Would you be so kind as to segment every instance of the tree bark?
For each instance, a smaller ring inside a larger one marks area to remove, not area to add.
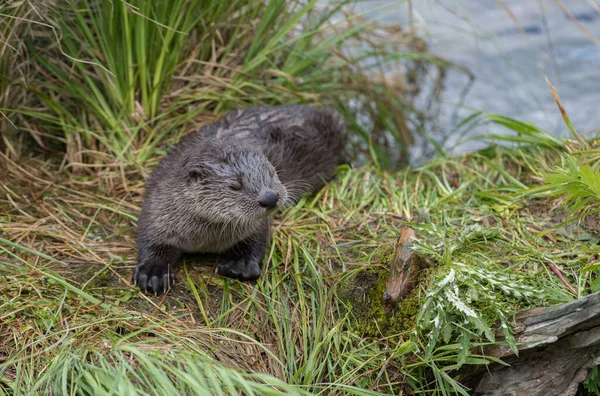
[[[518,357],[508,346],[494,345],[485,351],[486,355],[502,359],[509,367],[498,364],[493,364],[470,373],[465,383],[471,386],[477,395],[517,395],[521,396],[546,395],[575,395],[580,383],[586,379],[589,370],[600,363],[600,293],[595,293],[572,302],[556,306],[536,308],[517,314],[515,318],[516,323],[513,329],[518,346]]]
[[[417,235],[411,227],[403,227],[395,247],[394,256],[390,269],[383,298],[386,303],[394,304],[407,295],[414,289],[421,267],[420,259],[412,249],[412,244]]]

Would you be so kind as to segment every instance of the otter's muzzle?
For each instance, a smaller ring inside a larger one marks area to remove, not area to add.
[[[259,205],[267,209],[273,209],[276,207],[279,200],[279,194],[276,192],[272,190],[267,190],[263,192],[262,192],[259,199]]]

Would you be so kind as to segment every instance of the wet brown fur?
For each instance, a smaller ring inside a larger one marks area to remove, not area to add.
[[[217,265],[216,272],[222,275],[243,280],[256,279],[260,273],[260,265],[269,241],[271,216],[274,211],[291,204],[304,194],[316,192],[332,177],[337,166],[346,162],[345,148],[346,138],[344,122],[339,114],[330,109],[317,109],[307,106],[277,106],[250,108],[232,112],[213,124],[183,138],[162,160],[153,173],[146,187],[146,194],[138,226],[138,263],[133,276],[142,289],[160,293],[170,287],[174,278],[172,268],[184,253],[221,253],[226,258]],[[260,203],[266,194],[277,194],[279,198],[274,207],[264,208]]]

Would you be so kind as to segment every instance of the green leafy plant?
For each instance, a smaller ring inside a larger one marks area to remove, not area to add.
[[[502,302],[509,300],[526,301],[541,294],[541,290],[536,290],[523,281],[502,272],[480,265],[475,260],[468,264],[458,261],[458,251],[465,249],[471,249],[474,244],[485,243],[499,237],[496,230],[486,230],[478,226],[466,227],[456,235],[441,230],[433,224],[426,228],[432,239],[439,240],[438,244],[416,243],[415,250],[420,254],[431,257],[444,264],[439,270],[439,274],[433,278],[417,318],[417,325],[427,336],[426,356],[431,357],[435,348],[451,341],[458,341],[458,368],[466,362],[471,353],[472,340],[481,338],[491,342],[497,341],[492,328],[495,321],[499,320],[501,330],[507,343],[513,350],[517,350],[509,323],[509,313]]]
[[[600,394],[600,366],[595,366],[597,367],[592,368],[589,373],[587,378],[582,384],[583,388],[592,395]]]

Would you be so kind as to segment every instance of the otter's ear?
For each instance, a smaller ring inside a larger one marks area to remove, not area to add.
[[[188,172],[188,176],[190,180],[200,180],[206,178],[209,174],[211,169],[204,164],[200,164],[188,168],[187,170]]]
[[[202,171],[199,169],[195,168],[188,170],[188,177],[193,180],[200,179],[202,178]]]
[[[199,163],[187,167],[188,177],[192,180],[201,180],[207,177],[211,176],[220,175],[223,165],[212,161],[206,161]]]

